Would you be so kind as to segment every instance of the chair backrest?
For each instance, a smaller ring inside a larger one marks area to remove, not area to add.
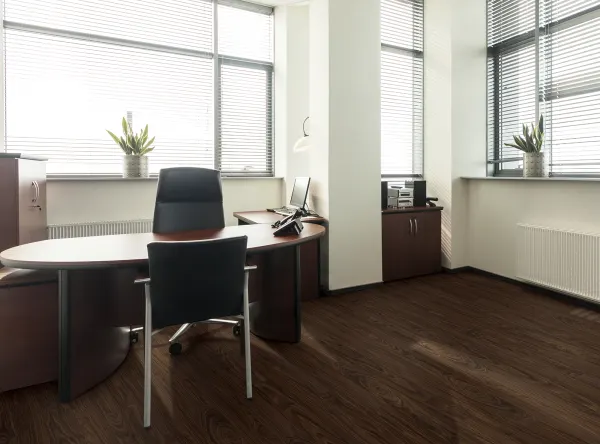
[[[247,236],[240,237],[186,242],[153,242],[148,245],[150,280],[150,289],[154,328],[162,328],[167,326],[198,322],[217,317],[240,315],[243,310],[244,272],[246,258]]]
[[[159,176],[153,223],[153,233],[163,234],[176,232],[207,229],[218,229],[224,227],[223,198],[219,171],[204,168],[182,167],[162,169]]]

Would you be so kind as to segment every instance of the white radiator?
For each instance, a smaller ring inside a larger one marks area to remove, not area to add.
[[[583,233],[569,230],[561,230],[522,224],[518,224],[517,277],[522,280],[558,291],[594,301],[600,303],[600,235]]]
[[[147,233],[152,231],[152,220],[130,220],[128,221],[119,221],[93,222],[76,224],[56,225],[52,225],[48,226],[48,238],[53,239],[68,238],[123,234],[138,233]]]

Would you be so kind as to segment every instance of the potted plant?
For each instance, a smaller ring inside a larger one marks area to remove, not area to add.
[[[542,151],[544,139],[543,119],[543,115],[540,115],[539,121],[537,126],[532,123],[531,128],[527,125],[523,124],[523,136],[513,136],[515,143],[505,143],[506,146],[516,148],[524,152],[523,161],[523,177],[547,177],[544,154]]]
[[[152,145],[155,139],[155,136],[148,140],[148,125],[142,130],[138,134],[134,133],[132,127],[124,117],[122,123],[123,136],[119,137],[107,129],[109,134],[120,147],[124,153],[123,160],[123,177],[130,178],[148,177],[148,161],[147,154],[154,150]]]

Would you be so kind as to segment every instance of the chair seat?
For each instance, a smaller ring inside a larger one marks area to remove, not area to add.
[[[58,282],[58,273],[54,270],[36,270],[20,269],[4,267],[5,268],[0,268],[0,288],[14,287],[39,284]]]

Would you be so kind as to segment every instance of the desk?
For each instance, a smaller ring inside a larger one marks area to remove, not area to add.
[[[320,262],[321,248],[321,239],[305,243],[300,246],[301,276],[301,300],[306,301],[315,299],[320,296],[321,284]],[[264,211],[235,212],[234,215],[238,220],[239,225],[258,224],[271,224],[284,218],[284,216],[263,210]],[[314,224],[325,225],[327,221],[325,218],[318,216],[309,216],[301,219],[304,224]],[[261,268],[261,262],[255,264]]]
[[[148,266],[147,244],[153,241],[172,241],[203,240],[248,235],[248,261],[252,261],[253,255],[268,252],[277,253],[277,264],[268,264],[271,268],[262,272],[269,280],[262,293],[253,295],[250,310],[250,326],[253,333],[266,339],[296,342],[300,341],[300,266],[298,246],[323,236],[326,229],[317,225],[307,225],[299,236],[274,237],[270,225],[232,226],[223,229],[194,231],[169,235],[159,235],[151,233],[48,240],[23,245],[0,252],[0,261],[7,266],[17,268],[59,270],[59,396],[62,401],[70,401],[111,375],[126,357],[130,347],[129,326],[138,324],[143,315],[142,287],[133,290],[133,279],[138,268]]]

